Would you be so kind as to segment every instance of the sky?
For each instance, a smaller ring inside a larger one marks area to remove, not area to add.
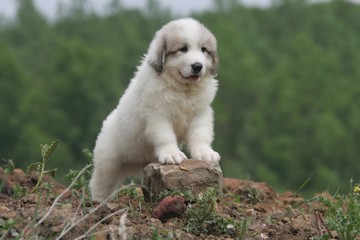
[[[198,12],[204,10],[211,9],[213,0],[159,0],[161,6],[165,8],[169,8],[172,12],[179,16],[184,16],[188,15],[192,12]],[[54,19],[56,15],[58,3],[61,2],[65,4],[69,4],[72,0],[33,0],[40,11],[46,16],[50,19]],[[17,7],[16,0],[0,0],[0,15],[4,16],[8,18],[12,18],[15,16]],[[244,5],[254,7],[267,7],[271,5],[271,0],[240,0]],[[95,12],[101,13],[106,5],[111,0],[88,0]],[[131,7],[134,8],[138,7],[143,8],[146,6],[147,0],[121,0],[121,3],[127,7]],[[360,4],[360,0],[349,0],[349,1]],[[325,1],[327,0],[312,0],[314,2]]]

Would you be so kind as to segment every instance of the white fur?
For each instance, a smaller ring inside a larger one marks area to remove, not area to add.
[[[172,21],[157,32],[150,46],[148,53],[144,58],[135,75],[115,110],[105,119],[94,150],[94,171],[90,183],[90,187],[93,199],[101,201],[110,195],[119,185],[124,178],[142,170],[144,166],[151,162],[158,161],[162,164],[181,164],[187,157],[180,149],[182,143],[186,145],[193,159],[211,161],[219,161],[220,157],[218,153],[212,150],[211,145],[213,138],[213,112],[210,106],[217,90],[217,81],[213,78],[217,71],[217,62],[216,41],[213,35],[201,24],[195,20],[190,18]],[[194,74],[191,65],[197,62],[202,64],[203,68],[198,74]],[[187,52],[178,51],[183,46],[187,46]],[[179,45],[171,46],[177,40]],[[178,38],[173,38],[174,33]]]

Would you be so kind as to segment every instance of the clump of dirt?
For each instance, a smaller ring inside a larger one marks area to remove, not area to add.
[[[78,190],[72,190],[57,198],[67,188],[48,176],[43,181],[50,184],[51,188],[45,188],[33,193],[32,191],[37,182],[37,174],[26,174],[20,169],[15,169],[9,174],[0,168],[1,189],[0,196],[0,235],[5,239],[16,239],[22,235],[24,239],[36,238],[43,239],[55,239],[59,237],[66,239],[84,238],[95,235],[97,239],[160,239],[155,237],[174,239],[253,239],[257,240],[266,239],[300,239],[310,239],[322,235],[326,229],[321,223],[322,217],[322,205],[317,203],[306,203],[300,196],[288,192],[281,194],[276,193],[272,188],[265,183],[261,183],[229,178],[224,178],[224,192],[217,200],[215,208],[216,213],[224,219],[228,219],[239,224],[244,229],[236,229],[230,224],[225,232],[218,229],[197,235],[187,232],[184,228],[186,220],[182,215],[161,221],[155,218],[154,210],[158,207],[158,203],[151,204],[144,202],[140,188],[135,188],[135,191],[124,191],[110,202],[103,204],[92,202],[87,194]],[[187,208],[192,206],[189,202]]]

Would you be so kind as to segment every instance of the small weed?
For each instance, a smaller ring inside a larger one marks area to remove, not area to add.
[[[20,198],[26,196],[27,192],[27,188],[19,186],[17,183],[14,188],[11,190],[13,190],[13,194],[16,198]]]
[[[240,195],[236,194],[233,195],[234,199],[234,202],[237,203],[242,203],[242,197]]]
[[[130,183],[130,184],[127,185],[120,191],[119,192],[120,195],[125,195],[135,199],[139,197],[138,193],[136,189],[136,185],[134,180],[132,179]]]
[[[247,220],[243,220],[243,221],[240,226],[239,236],[238,239],[241,240],[245,239],[245,235],[248,228],[249,221]]]
[[[13,219],[9,219],[5,221],[0,225],[0,234],[1,232],[0,240],[1,240],[5,239],[8,234],[12,231],[18,222],[15,220]],[[20,239],[20,236],[16,237],[11,239]]]
[[[73,187],[74,189],[79,190],[89,187],[88,186],[91,175],[91,171],[92,173],[90,166],[88,165],[86,165],[86,167],[89,166],[87,169],[80,177],[75,183]],[[69,173],[66,176],[67,179],[71,182],[73,181],[80,171],[70,169]]]
[[[305,180],[298,189],[295,193],[296,194],[298,194],[311,180],[313,176],[313,171],[307,179],[305,179]]]
[[[88,164],[81,170],[82,174],[78,176],[80,172],[79,170],[74,170],[70,169],[69,173],[65,176],[69,181],[74,183],[72,189],[72,194],[78,198],[84,200],[83,202],[87,201],[92,202],[90,197],[89,182],[91,177],[92,171],[92,163],[89,164]],[[92,152],[88,149],[84,149],[83,152],[90,162],[92,162],[93,156]]]
[[[357,239],[360,235],[360,184],[352,185],[352,180],[350,180],[350,184],[351,190],[347,195],[336,195],[333,200],[326,198],[320,197],[313,200],[323,203],[327,208],[325,215],[325,221],[327,226],[330,230],[334,230],[339,234],[340,239],[345,240],[352,240]],[[330,238],[332,236],[326,235],[321,237],[322,240]]]
[[[192,201],[196,202],[190,207],[186,210],[185,215],[186,219],[184,229],[196,235],[202,234],[200,233],[207,234],[213,233],[222,234],[227,233],[228,227],[230,225],[234,226],[235,231],[235,235],[238,235],[236,229],[239,229],[239,224],[231,219],[220,216],[215,210],[217,202],[216,188],[209,188],[205,193],[200,194]]]
[[[164,234],[160,234],[158,228],[153,228],[152,237],[151,235],[151,240],[169,240],[174,239],[174,235],[173,232],[169,231],[166,231],[162,233]],[[162,237],[165,235],[166,235],[166,237]]]
[[[151,238],[151,240],[161,240],[161,236],[159,235],[158,228],[154,228],[153,231]]]
[[[89,164],[85,166],[86,170],[84,171],[80,177],[74,184],[74,188],[78,190],[80,190],[84,188],[87,189],[91,177],[92,171],[92,163]],[[79,173],[81,171],[69,169],[71,170],[70,171],[66,176],[67,179],[71,182],[74,180]],[[88,149],[84,149],[83,152],[90,162],[92,162],[93,156],[92,152]]]
[[[2,168],[6,174],[8,174],[12,172],[15,168],[15,164],[14,164],[13,160],[9,159],[8,160],[4,159],[1,160],[5,162],[5,164],[3,164]],[[0,179],[0,193],[4,191],[3,190],[6,184],[4,180],[2,179]]]
[[[87,148],[86,147],[83,151],[83,153],[88,159],[88,160],[92,162],[93,158],[93,153]]]
[[[42,184],[42,180],[45,174],[49,174],[50,176],[54,177],[56,173],[56,169],[50,170],[45,170],[45,167],[47,162],[53,153],[54,153],[60,142],[59,140],[55,140],[49,145],[47,144],[41,145],[41,149],[42,161],[40,162],[32,163],[32,164],[28,166],[27,171],[29,173],[34,171],[38,174],[38,178],[37,183],[33,189],[32,188],[32,192],[34,192],[39,189],[40,185]]]
[[[1,160],[5,162],[5,163],[2,167],[5,173],[7,173],[7,174],[12,172],[15,168],[15,165],[12,159],[7,159],[9,160],[3,159]]]
[[[261,201],[261,196],[258,190],[254,188],[250,188],[246,189],[238,190],[236,193],[232,194],[233,199],[234,197],[234,202],[237,203],[245,203],[254,205]]]

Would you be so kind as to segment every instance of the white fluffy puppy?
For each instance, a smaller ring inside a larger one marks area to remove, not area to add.
[[[182,143],[186,145],[192,158],[196,160],[219,161],[221,156],[211,148],[213,137],[213,112],[210,105],[213,100],[217,90],[217,82],[213,77],[217,74],[218,66],[218,56],[215,36],[203,25],[190,17],[169,22],[158,31],[150,45],[149,49],[130,84],[120,100],[118,105],[105,120],[97,139],[94,151],[94,171],[90,183],[92,198],[100,201],[105,199],[114,192],[124,178],[141,170],[150,162],[158,161],[162,164],[181,164],[187,157],[180,149]]]

